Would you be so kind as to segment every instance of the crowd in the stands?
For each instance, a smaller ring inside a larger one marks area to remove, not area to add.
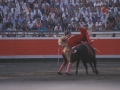
[[[113,31],[120,30],[120,0],[0,0],[0,26],[1,36],[4,37],[14,37],[16,36],[14,31],[20,31],[23,33],[19,36],[22,37],[24,37],[27,31],[33,31],[33,33],[32,37],[42,37],[46,36],[44,32],[49,32],[47,33],[49,37],[55,36],[57,37],[59,33],[58,32],[67,31],[65,30],[72,31],[78,31],[78,29],[79,27],[88,28],[86,29],[92,32],[93,31]],[[6,35],[6,31],[8,31],[7,34],[8,32],[10,33]],[[54,36],[52,32],[56,32]],[[14,32],[9,32],[9,31],[13,31]]]

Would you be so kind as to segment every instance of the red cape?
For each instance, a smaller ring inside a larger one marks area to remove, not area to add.
[[[91,42],[91,41],[88,34],[87,30],[83,28],[79,28],[79,30],[81,34],[75,35],[70,38],[68,42],[68,46],[71,48],[74,46],[79,45],[77,44],[81,43],[81,41]]]

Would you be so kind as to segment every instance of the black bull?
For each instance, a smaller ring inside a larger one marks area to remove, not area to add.
[[[98,72],[96,66],[96,56],[95,49],[88,43],[83,43],[85,44],[81,44],[77,47],[74,47],[72,50],[70,61],[72,63],[77,61],[76,66],[76,76],[78,73],[78,68],[80,60],[82,60],[82,62],[86,70],[86,76],[88,74],[88,70],[87,63],[90,63],[90,65],[93,71],[93,73],[98,74]],[[93,66],[94,64],[94,68]]]

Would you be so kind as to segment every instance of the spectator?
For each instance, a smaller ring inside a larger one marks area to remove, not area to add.
[[[23,11],[27,13],[27,11],[28,13],[30,8],[29,4],[26,4],[26,6]],[[22,9],[21,8],[21,10],[22,10]],[[20,10],[20,12],[21,12],[21,11]]]
[[[71,21],[71,19],[69,15],[66,15],[65,19],[67,22],[68,23],[72,22]],[[63,19],[63,21],[64,21],[64,20]]]
[[[79,20],[80,17],[80,13],[81,15],[79,8],[75,11],[75,15]]]
[[[11,17],[10,15],[11,23],[13,24],[15,22],[16,18],[14,14],[12,13]]]
[[[68,31],[75,31],[75,29],[72,24],[69,24],[68,29]]]
[[[97,11],[97,15],[99,18],[100,19],[101,18],[103,13],[102,14],[101,7],[98,7]]]
[[[116,13],[112,7],[111,12],[112,16],[115,17],[116,15]]]
[[[109,28],[112,29],[115,25],[115,19],[110,12],[108,19],[107,20]]]
[[[35,8],[39,8],[38,0],[35,0],[33,7]]]
[[[28,0],[28,2],[30,6],[31,9],[33,9],[35,0]]]
[[[8,13],[5,12],[9,9],[5,4],[6,3],[2,3],[1,5],[1,9],[4,15]]]
[[[31,18],[30,20],[27,24],[29,29],[31,30],[34,24],[33,20]]]
[[[53,21],[55,24],[55,26],[58,22],[59,16],[58,18],[57,14],[55,14]]]
[[[48,24],[47,20],[45,19],[44,18],[41,22],[44,28],[47,28]]]
[[[81,18],[82,20],[82,21],[86,23],[85,18],[84,19],[83,14],[80,14],[79,22]]]
[[[6,28],[10,28],[11,25],[13,28],[13,25],[11,21],[11,20],[10,18],[6,24]]]
[[[38,35],[38,37],[46,37],[44,33],[42,32],[41,31]]]
[[[102,24],[101,29],[102,31],[106,31],[106,29],[105,25]]]
[[[46,28],[41,24],[41,25],[42,26],[38,27],[38,31],[42,32],[46,32]]]
[[[3,23],[1,21],[0,23],[0,30],[1,32],[2,28]]]
[[[18,31],[22,31],[19,24],[17,24],[15,28],[17,32]]]
[[[88,26],[88,30],[92,32],[93,27],[93,23],[91,19],[89,19],[87,24]]]
[[[86,18],[85,19],[86,22],[89,22],[90,19],[92,22],[92,19],[89,14],[88,14]]]
[[[5,32],[1,32],[1,37],[3,38],[7,37],[6,33]]]
[[[38,17],[35,22],[35,23],[38,29],[39,28],[40,28],[42,23],[41,22],[41,21]]]
[[[116,34],[114,33],[113,32],[112,37],[116,37]]]
[[[33,32],[32,37],[37,37],[37,36],[36,32]]]
[[[93,34],[93,37],[96,37],[96,34]]]
[[[117,13],[115,17],[115,22],[119,22],[118,21],[120,17],[120,15]]]
[[[52,32],[48,32],[48,37],[54,37]]]
[[[71,19],[74,15],[74,11],[70,11],[69,15]]]
[[[55,25],[53,21],[53,20],[50,20],[50,22],[48,22],[48,26],[50,26],[49,30],[50,28],[53,32],[54,30]]]
[[[59,25],[61,24],[57,24],[54,29],[54,31],[60,32],[58,31],[63,31],[61,26]]]
[[[84,18],[88,15],[88,11],[87,11],[86,7],[83,7],[82,14]]]
[[[31,29],[31,31],[38,31],[38,28],[35,23]]]
[[[94,7],[98,7],[102,5],[101,4],[100,5],[99,0],[95,0],[94,5]]]
[[[5,24],[2,24],[2,30],[0,31],[7,31],[7,29]]]
[[[55,15],[55,14],[53,10],[50,11],[51,17],[53,20]]]
[[[47,31],[53,31],[52,27],[49,25],[48,24]]]
[[[44,9],[43,8],[43,13],[46,13],[48,15],[50,11],[50,7],[46,5]],[[51,12],[54,12],[54,10],[51,10]]]
[[[47,21],[50,22],[48,21],[52,20],[51,14],[49,12]],[[55,20],[55,15],[54,18]]]
[[[24,23],[21,28],[23,32],[24,31],[30,31],[30,30],[27,24],[25,23]]]
[[[71,22],[75,21],[78,22],[78,19],[74,14],[72,18],[71,17]]]
[[[16,37],[15,33],[14,35],[13,32],[10,32],[7,36],[8,37]]]
[[[13,27],[11,24],[7,30],[8,31],[16,31]]]
[[[44,0],[44,3],[42,5],[42,9],[44,10],[46,6],[50,7],[49,3],[46,2],[46,0]]]
[[[86,23],[82,21],[84,20],[80,19],[79,25],[81,25],[79,26],[83,28],[85,24]]]
[[[92,22],[95,24],[96,23],[98,19],[100,19],[96,13],[92,18]]]
[[[101,31],[102,29],[102,21],[101,23],[100,19],[97,19],[97,23],[96,21],[95,25],[98,31]]]
[[[25,19],[24,15],[22,14],[21,13],[19,19],[18,17],[18,22],[21,27],[23,23],[23,22]]]
[[[62,12],[59,5],[58,5],[55,10],[55,14],[59,17],[57,18],[62,18]]]
[[[76,32],[77,28],[77,23],[74,19],[73,22],[71,22],[72,25]]]
[[[100,5],[102,7],[106,4],[105,0],[101,0]]]
[[[3,22],[3,13],[0,7],[0,22]]]
[[[33,12],[34,12],[34,19],[39,18],[43,17],[42,16],[42,15],[41,11],[37,8],[35,8]]]
[[[63,6],[61,9],[62,13],[67,12],[68,14],[68,10],[66,5],[64,3]]]
[[[112,7],[113,1],[111,0],[109,0],[108,5],[108,7]]]
[[[107,18],[106,14],[103,14],[103,15],[100,20],[101,20],[102,24],[106,29],[107,26],[107,20],[108,16]]]
[[[55,32],[54,38],[55,37],[60,37],[59,32]]]
[[[68,25],[67,21],[65,20],[63,23],[63,31],[67,31]]]
[[[22,35],[19,37],[26,37],[26,36],[25,32],[22,32]]]
[[[44,20],[48,20],[47,14],[45,13],[43,13],[43,17],[42,15],[41,20],[46,19]]]
[[[79,5],[79,0],[70,0],[73,2],[71,2],[73,6]]]
[[[120,30],[120,16],[118,20],[116,23],[116,27]]]
[[[66,19],[66,15],[68,15],[68,12],[66,11],[65,10],[62,14],[62,19],[65,20]]]
[[[26,11],[26,16],[28,17],[29,15],[31,19],[32,18],[33,20],[34,14],[30,8],[27,13]]]

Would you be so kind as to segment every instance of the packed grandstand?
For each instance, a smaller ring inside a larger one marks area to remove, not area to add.
[[[48,37],[53,37],[53,33],[56,34],[56,38],[59,34],[59,32],[63,32],[67,30],[73,32],[77,32],[79,27],[88,28],[86,29],[90,32],[99,31],[119,31],[120,29],[120,0],[0,0],[0,29],[1,37],[16,37],[17,32],[20,32],[19,35],[20,33],[19,37],[25,37],[27,31],[28,32],[32,32],[32,37],[45,37],[46,31]]]

